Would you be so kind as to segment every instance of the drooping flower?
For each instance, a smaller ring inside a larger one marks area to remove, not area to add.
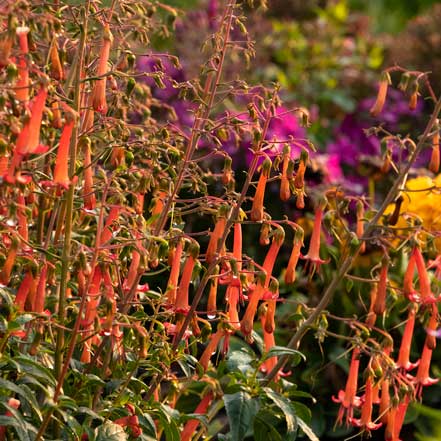
[[[389,85],[391,81],[389,73],[384,72],[380,80],[378,92],[376,100],[374,104],[370,110],[370,112],[374,117],[378,116],[381,112],[384,106]]]
[[[373,392],[373,382],[371,376],[369,375],[366,381],[365,390],[364,400],[361,409],[361,417],[358,419],[352,418],[350,419],[351,423],[367,431],[375,430],[382,426],[382,423],[376,423],[372,421]]]
[[[411,370],[416,367],[419,363],[411,363],[409,358],[410,354],[412,340],[416,314],[416,306],[411,305],[409,309],[408,318],[405,327],[401,342],[397,363],[397,367],[402,369],[406,371]]]
[[[354,407],[360,407],[361,403],[361,399],[356,395],[358,384],[358,375],[360,360],[360,348],[354,348],[352,354],[348,378],[346,384],[345,390],[340,390],[337,397],[332,397],[333,401],[340,404],[340,408],[338,414],[337,423],[342,425],[343,417],[346,413],[346,426],[350,423],[353,417],[353,413]]]
[[[264,200],[266,184],[269,176],[272,164],[269,158],[266,158],[263,163],[256,190],[253,200],[250,216],[252,221],[259,221],[263,220],[264,206]]]

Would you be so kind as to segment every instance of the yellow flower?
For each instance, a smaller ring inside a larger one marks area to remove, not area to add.
[[[395,226],[404,228],[411,226],[415,222],[409,222],[410,216],[419,218],[425,231],[434,235],[441,235],[441,175],[433,179],[427,176],[420,176],[416,178],[408,180],[406,184],[406,190],[402,192],[403,200],[401,207],[399,220]],[[437,250],[441,250],[441,237],[435,240],[435,245]],[[391,214],[396,206],[390,205],[384,214]],[[426,239],[419,235],[419,239]]]

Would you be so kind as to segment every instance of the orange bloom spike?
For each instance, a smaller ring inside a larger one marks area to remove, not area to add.
[[[266,158],[262,165],[262,169],[259,178],[251,210],[250,217],[252,221],[259,221],[263,220],[263,215],[264,211],[263,207],[266,185],[270,172],[271,168],[271,162],[269,158]]]
[[[303,229],[300,228],[296,230],[294,238],[292,251],[289,259],[284,278],[286,284],[290,284],[294,283],[296,276],[296,268],[300,255],[300,251],[303,245],[303,240],[304,234]]]
[[[60,138],[55,165],[54,174],[54,183],[60,186],[65,189],[68,189],[70,182],[69,176],[68,165],[70,145],[72,134],[75,123],[75,117],[71,114],[66,115],[66,121]]]
[[[106,115],[108,109],[106,99],[106,88],[107,78],[106,74],[109,72],[108,64],[113,37],[110,31],[109,25],[105,25],[103,33],[103,38],[96,75],[103,78],[96,80],[92,94],[92,105],[95,111]]]

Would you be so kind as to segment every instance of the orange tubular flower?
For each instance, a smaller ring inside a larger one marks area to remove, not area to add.
[[[280,190],[279,196],[282,201],[286,201],[290,199],[291,194],[288,175],[288,168],[290,160],[290,149],[289,145],[286,145],[283,150],[283,155],[282,172]]]
[[[99,243],[101,246],[108,242],[112,237],[113,231],[113,224],[118,218],[121,210],[121,206],[112,206],[109,213],[102,231],[101,234]]]
[[[269,352],[270,349],[275,346],[275,341],[274,332],[267,332],[268,321],[267,323],[268,317],[268,311],[260,316],[263,332],[264,348],[265,352]],[[270,372],[276,365],[278,360],[276,356],[273,356],[264,361],[259,369],[263,372]],[[277,376],[275,381],[277,381]]]
[[[376,423],[372,422],[372,416],[373,394],[373,384],[371,376],[368,376],[366,383],[366,387],[365,391],[364,400],[361,410],[361,419],[350,418],[351,423],[357,426],[362,428],[368,432],[375,430],[382,426],[382,423]]]
[[[47,267],[47,263],[45,262],[42,268],[39,279],[35,299],[33,305],[33,312],[38,313],[43,313],[45,304],[46,294]]]
[[[26,215],[26,203],[24,195],[20,193],[17,199],[18,204],[17,209],[17,215],[18,231],[20,238],[23,242],[28,242],[28,221]]]
[[[172,259],[170,274],[167,286],[167,293],[166,291],[167,299],[167,303],[170,305],[174,305],[176,300],[176,296],[178,284],[179,276],[181,261],[183,250],[183,244],[181,239],[178,240],[173,256],[173,261]]]
[[[96,206],[96,199],[94,191],[93,174],[93,170],[91,158],[91,145],[90,138],[82,138],[82,143],[84,147],[83,178],[84,176],[83,192],[84,208],[87,210],[94,210]]]
[[[240,323],[240,328],[242,332],[245,336],[250,336],[253,329],[254,317],[256,313],[259,302],[264,295],[267,276],[265,272],[261,272],[257,274],[257,284],[250,297],[245,313]]]
[[[60,59],[58,51],[58,43],[56,38],[54,38],[50,51],[49,56],[51,64],[50,69],[51,77],[57,80],[63,80],[64,78],[64,72]]]
[[[20,312],[24,311],[25,306],[29,293],[33,284],[35,285],[35,280],[31,270],[28,270],[25,275],[17,291],[14,302]]]
[[[224,205],[219,208],[219,217],[217,221],[214,229],[210,236],[210,238],[206,253],[205,259],[208,264],[212,263],[215,259],[219,241],[224,233],[227,221],[229,210],[229,206]]]
[[[23,26],[17,28],[16,32],[18,37],[21,53],[18,60],[18,79],[14,89],[15,91],[16,99],[21,102],[26,103],[29,101],[29,72],[27,56],[29,52],[28,43],[28,38],[29,28]]]
[[[228,308],[227,313],[230,325],[236,330],[240,329],[240,323],[238,311],[238,307],[239,299],[241,291],[241,285],[240,280],[236,278],[228,285],[225,296],[228,304]]]
[[[409,259],[407,268],[404,276],[403,285],[403,294],[409,301],[414,302],[418,301],[419,297],[416,293],[413,286],[413,280],[415,269],[415,257],[413,252],[412,252]]]
[[[429,169],[432,173],[437,174],[439,170],[440,166],[440,140],[439,125],[438,122],[435,126],[436,131],[433,136],[432,139],[432,150],[431,157],[429,165]]]
[[[43,84],[35,97],[34,97],[30,106],[31,115],[28,121],[24,125],[16,141],[16,153],[22,156],[37,153],[44,150],[40,144],[40,132],[43,113],[48,92],[46,87]]]
[[[216,317],[217,309],[217,295],[218,283],[219,267],[217,264],[213,272],[213,276],[210,281],[209,294],[207,304],[207,316],[210,320]]]
[[[267,302],[267,306],[265,320],[265,328],[264,328],[267,333],[273,333],[275,329],[275,320],[276,300],[279,296],[279,285],[276,279],[272,280],[270,285],[269,290],[272,296]]]
[[[11,274],[15,261],[19,244],[18,238],[12,237],[11,244],[9,248],[7,257],[1,272],[0,275],[0,284],[7,286],[9,283]]]
[[[358,202],[357,200],[356,213],[356,234],[359,239],[363,238],[364,232],[364,225],[363,221],[364,215],[364,207],[363,202],[359,200]],[[363,241],[360,248],[360,253],[364,253],[366,248],[366,243]]]
[[[380,315],[384,313],[386,306],[387,282],[388,278],[387,277],[388,273],[389,261],[388,257],[384,256],[382,262],[379,279],[377,290],[376,298],[373,311],[374,310],[375,314]]]
[[[388,87],[391,82],[389,73],[384,72],[381,77],[377,96],[376,100],[373,106],[370,110],[371,116],[377,117],[381,112],[384,106],[387,94]]]
[[[193,270],[195,266],[199,252],[199,245],[196,243],[191,243],[189,249],[189,254],[186,260],[183,270],[176,297],[175,308],[176,312],[180,313],[184,313],[188,312],[189,308],[189,286],[191,281]]]
[[[432,303],[436,302],[436,299],[431,291],[430,282],[429,278],[425,264],[424,259],[420,250],[418,247],[414,247],[413,254],[415,261],[419,278],[419,282],[420,294],[421,302],[426,303]]]
[[[431,313],[428,325],[426,330],[427,334],[425,343],[430,349],[434,350],[436,347],[436,333],[438,322],[438,310],[437,306],[435,304],[431,305]]]
[[[422,392],[423,387],[432,385],[437,383],[440,379],[432,379],[429,374],[430,370],[430,366],[432,354],[433,350],[425,343],[423,349],[416,376],[414,380],[416,387],[415,393],[418,398],[421,398]]]
[[[190,441],[200,423],[199,419],[192,419],[187,421],[182,432],[180,436],[180,441]],[[193,413],[197,414],[205,415],[214,397],[213,392],[209,390],[201,400]]]
[[[284,241],[285,235],[283,228],[279,227],[275,232],[272,242],[264,261],[262,267],[264,271],[267,275],[267,279],[265,285],[266,288],[269,283],[270,277],[272,273],[276,258],[282,245]]]
[[[320,259],[320,246],[321,230],[321,226],[324,210],[326,206],[327,202],[326,198],[323,198],[318,205],[315,211],[315,215],[314,224],[310,241],[309,248],[307,255],[302,257],[309,262],[310,271],[312,276],[316,269],[319,269],[320,265],[327,262],[327,261]]]
[[[101,78],[96,80],[92,95],[92,105],[95,111],[106,115],[108,109],[106,99],[106,87],[108,68],[108,64],[113,37],[110,31],[109,25],[105,25],[103,33],[103,40],[99,58],[96,76]]]
[[[353,418],[353,411],[354,407],[359,407],[361,404],[361,399],[356,396],[358,381],[358,375],[360,360],[360,348],[354,348],[350,365],[348,378],[346,384],[345,390],[340,390],[337,397],[332,397],[333,401],[341,404],[338,415],[337,422],[338,424],[342,424],[344,414],[346,413],[346,426]]]
[[[416,367],[419,363],[410,363],[410,353],[413,334],[415,322],[416,312],[416,307],[412,304],[409,310],[408,317],[401,342],[397,364],[397,367],[405,371],[409,371]]]
[[[270,172],[272,164],[269,158],[266,158],[263,163],[256,190],[255,195],[253,201],[250,217],[252,221],[259,221],[263,220],[263,216],[264,210],[263,208],[266,185]]]
[[[297,189],[298,193],[297,197],[299,197],[299,194],[303,194],[304,184],[304,178],[306,170],[306,167],[308,159],[308,153],[306,150],[302,150],[300,157],[300,160],[298,168],[296,175],[294,179],[294,187]]]
[[[233,251],[233,255],[236,260],[237,264],[237,270],[240,272],[242,268],[242,228],[241,223],[237,222],[234,225],[234,232]]]
[[[209,336],[209,341],[200,358],[199,362],[205,372],[208,368],[209,360],[210,362],[211,357],[216,350],[218,346],[220,341],[225,335],[225,330],[221,329],[217,329],[217,331]]]
[[[60,138],[55,165],[54,174],[54,183],[60,186],[65,189],[68,189],[70,182],[68,169],[68,165],[70,145],[72,134],[73,129],[75,124],[75,118],[73,114],[70,113],[66,115],[66,121]]]
[[[286,284],[290,284],[294,283],[296,276],[296,268],[300,255],[300,251],[303,245],[303,240],[304,234],[303,229],[300,228],[296,230],[294,238],[292,251],[289,259],[284,278]]]
[[[390,410],[389,415],[387,426],[385,433],[385,437],[386,441],[401,441],[399,436],[402,427],[409,402],[410,401],[409,396],[406,395],[404,399],[397,407]]]

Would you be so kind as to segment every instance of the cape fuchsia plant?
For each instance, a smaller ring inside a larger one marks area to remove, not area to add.
[[[410,137],[394,138],[408,154],[390,159],[395,181],[379,207],[367,196],[351,195],[325,184],[311,189],[306,178],[313,146],[303,140],[269,131],[280,115],[279,87],[251,86],[224,76],[232,56],[252,54],[239,1],[231,0],[210,6],[220,14],[212,20],[211,46],[198,78],[171,85],[185,94],[192,110],[191,126],[181,130],[173,121],[173,110],[141,79],[147,75],[162,89],[165,75],[161,69],[140,73],[136,68],[137,56],[155,57],[149,40],[170,33],[178,11],[159,2],[101,4],[88,0],[76,3],[7,2],[0,7],[3,18],[0,39],[1,117],[0,248],[0,332],[2,408],[0,439],[137,439],[196,440],[223,434],[236,441],[271,429],[268,412],[284,439],[295,439],[299,428],[313,441],[318,438],[310,427],[311,413],[296,395],[309,395],[296,389],[296,369],[284,371],[285,366],[297,367],[309,352],[300,345],[307,331],[313,330],[318,340],[334,336],[327,317],[351,326],[354,335],[349,336],[351,360],[347,382],[335,399],[341,405],[336,421],[370,432],[385,424],[386,440],[398,440],[408,406],[437,380],[430,377],[439,319],[439,296],[434,287],[429,243],[440,233],[409,207],[403,212],[398,200],[407,197],[406,179],[423,148],[435,149],[441,100],[437,100],[425,73],[405,71],[397,67],[385,71],[384,78],[397,71],[409,79],[403,91],[409,94],[409,108],[414,109],[421,94],[428,90],[434,110],[417,144]],[[371,300],[368,316],[335,317],[327,310],[341,281],[354,278]],[[296,301],[293,335],[287,345],[280,344],[278,313],[287,291],[302,281],[322,290],[317,304]],[[251,159],[245,177],[234,176],[233,156],[222,148],[226,133],[250,140]],[[398,312],[391,293],[400,298],[407,321],[398,340],[387,317]],[[368,254],[371,246],[370,279],[349,273],[361,252]],[[277,219],[268,207],[274,193],[284,214]],[[381,114],[387,92],[382,82],[374,114]],[[412,346],[421,353],[417,373],[412,376]],[[308,110],[296,107],[290,115],[307,123]],[[399,255],[410,260],[405,275],[396,270]],[[257,226],[261,229],[258,250],[248,242]],[[424,344],[414,340],[416,326],[424,335]],[[377,127],[376,132],[389,140],[395,136]],[[297,217],[290,219],[295,199]],[[395,203],[395,223],[389,215]],[[304,242],[309,246],[305,256],[301,253]],[[433,154],[429,169],[436,169]]]

